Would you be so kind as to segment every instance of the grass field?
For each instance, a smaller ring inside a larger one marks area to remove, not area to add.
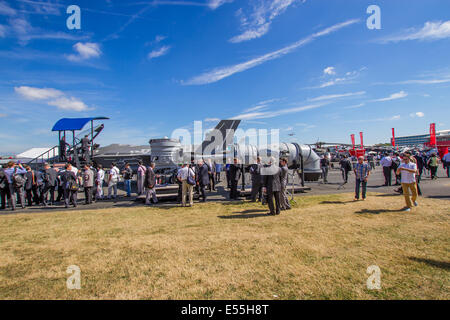
[[[294,209],[277,216],[266,216],[267,209],[258,204],[236,202],[195,204],[194,208],[156,208],[140,207],[9,215],[0,214],[0,299],[450,299],[450,268],[449,237],[450,201],[420,198],[420,206],[409,213],[396,211],[404,206],[403,197],[380,194],[370,194],[367,202],[353,202],[350,194],[297,197]],[[68,265],[78,265],[81,270],[81,290],[68,290],[66,286]],[[366,268],[375,264],[381,268],[381,290],[368,290]]]

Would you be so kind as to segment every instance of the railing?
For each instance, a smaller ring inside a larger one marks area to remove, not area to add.
[[[45,152],[28,162],[27,164],[31,166],[35,165],[36,169],[40,164],[42,167],[45,162],[50,162],[51,159],[56,159],[54,158],[58,157],[58,150],[59,146],[54,146],[56,147],[51,148]]]

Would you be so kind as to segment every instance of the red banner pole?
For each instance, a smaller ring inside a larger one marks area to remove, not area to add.
[[[395,139],[395,130],[396,129],[392,128],[392,145],[395,149],[396,146]]]

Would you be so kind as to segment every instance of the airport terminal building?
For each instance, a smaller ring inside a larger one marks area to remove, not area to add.
[[[395,137],[395,142],[396,146],[404,146],[409,147],[428,144],[430,141],[430,134],[424,134],[422,135],[407,136],[399,137]],[[442,130],[436,132],[436,138],[438,146],[445,145],[450,146],[450,130]],[[391,144],[393,142],[391,137]]]

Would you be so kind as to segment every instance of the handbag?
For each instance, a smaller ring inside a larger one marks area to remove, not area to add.
[[[191,170],[192,169],[188,168],[188,173],[187,180],[186,180],[189,185],[196,185],[196,183],[194,179],[191,175],[191,173],[190,175]]]

